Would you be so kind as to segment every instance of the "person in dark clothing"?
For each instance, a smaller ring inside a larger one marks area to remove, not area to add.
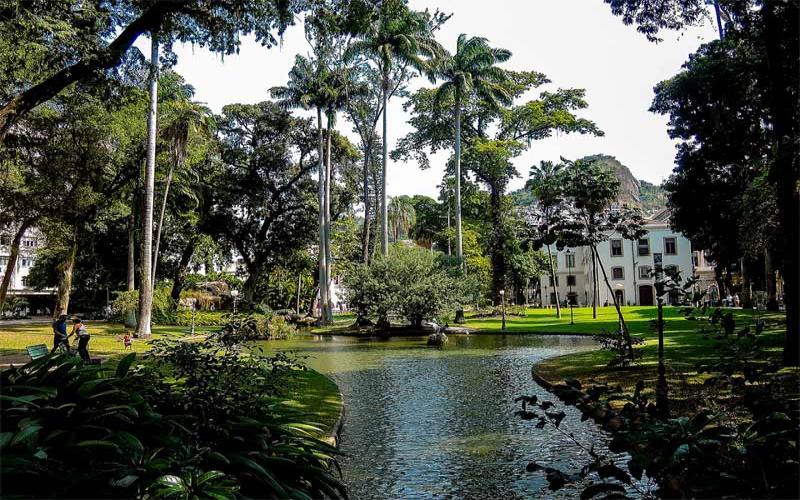
[[[68,354],[70,351],[67,332],[67,315],[62,314],[53,323],[52,327],[54,335],[53,346],[51,353],[52,355],[62,344]]]
[[[91,361],[87,348],[90,337],[88,330],[80,318],[73,318],[73,328],[70,336],[74,334],[78,337],[78,353],[85,363]]]

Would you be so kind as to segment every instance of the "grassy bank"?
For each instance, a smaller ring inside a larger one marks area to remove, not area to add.
[[[649,321],[655,318],[655,307],[652,311],[627,308],[625,316],[632,333],[643,338],[646,343],[637,348],[642,356],[636,365],[625,369],[607,367],[612,357],[610,351],[600,350],[571,354],[541,361],[533,367],[539,375],[551,382],[560,382],[567,378],[574,378],[585,384],[594,381],[614,385],[619,384],[627,391],[632,391],[637,381],[642,380],[646,383],[646,393],[652,393],[657,377],[657,356],[658,342],[656,332],[649,328]],[[700,322],[686,320],[675,308],[665,308],[665,357],[667,361],[667,373],[673,395],[678,400],[688,402],[703,392],[702,384],[709,375],[697,373],[696,365],[712,363],[719,359],[718,340],[710,336],[698,333]],[[764,315],[767,327],[759,340],[768,356],[775,359],[780,359],[785,332],[784,315],[776,313]],[[750,311],[733,310],[738,329],[751,325],[752,317]]]
[[[343,402],[337,385],[328,377],[314,370],[309,369],[295,371],[289,380],[284,397],[280,400],[281,404],[298,411],[307,416],[307,420],[316,424],[325,431],[321,437],[326,437],[336,424],[341,413]]]

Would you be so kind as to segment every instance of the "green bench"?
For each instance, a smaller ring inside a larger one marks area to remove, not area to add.
[[[37,345],[27,346],[26,348],[27,352],[31,359],[31,360],[35,360],[42,357],[46,356],[50,351],[45,344],[39,344]]]

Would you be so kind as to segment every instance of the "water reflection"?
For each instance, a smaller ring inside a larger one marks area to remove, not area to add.
[[[530,379],[530,368],[538,359],[595,347],[590,338],[558,336],[490,335],[454,336],[443,349],[426,347],[424,338],[373,340],[345,337],[308,336],[299,339],[268,343],[271,349],[292,350],[307,357],[308,365],[329,375],[337,382],[344,396],[347,411],[340,446],[346,456],[342,460],[343,475],[353,499],[414,498],[528,498],[554,495],[546,489],[546,482],[540,474],[528,474],[524,469],[529,460],[565,467],[576,466],[579,452],[565,436],[551,431],[537,430],[512,414],[517,408],[513,399],[523,393],[550,397]],[[563,425],[584,438],[604,442],[604,436],[589,424],[581,422],[576,411],[569,409]],[[564,497],[576,496],[576,492],[568,490],[558,494]]]

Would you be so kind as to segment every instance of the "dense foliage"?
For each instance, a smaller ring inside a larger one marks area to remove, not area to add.
[[[387,326],[392,317],[400,317],[415,327],[420,327],[425,320],[440,320],[468,299],[469,282],[461,275],[457,266],[449,265],[443,256],[418,247],[410,247],[403,244],[395,244],[390,249],[389,255],[385,258],[377,258],[369,265],[355,267],[347,277],[345,284],[349,305],[363,318],[377,321],[379,325]]]
[[[335,451],[311,435],[320,431],[288,411],[273,399],[297,365],[281,354],[266,359],[249,352],[241,343],[253,330],[251,319],[233,323],[204,342],[163,341],[156,346],[157,356],[132,368],[134,353],[115,364],[84,366],[82,362],[67,355],[45,357],[2,373],[2,410],[3,431],[0,435],[2,454],[2,496],[96,498],[189,497],[200,498],[271,497],[302,498],[328,496],[336,498],[345,496],[344,486],[330,474]]]

